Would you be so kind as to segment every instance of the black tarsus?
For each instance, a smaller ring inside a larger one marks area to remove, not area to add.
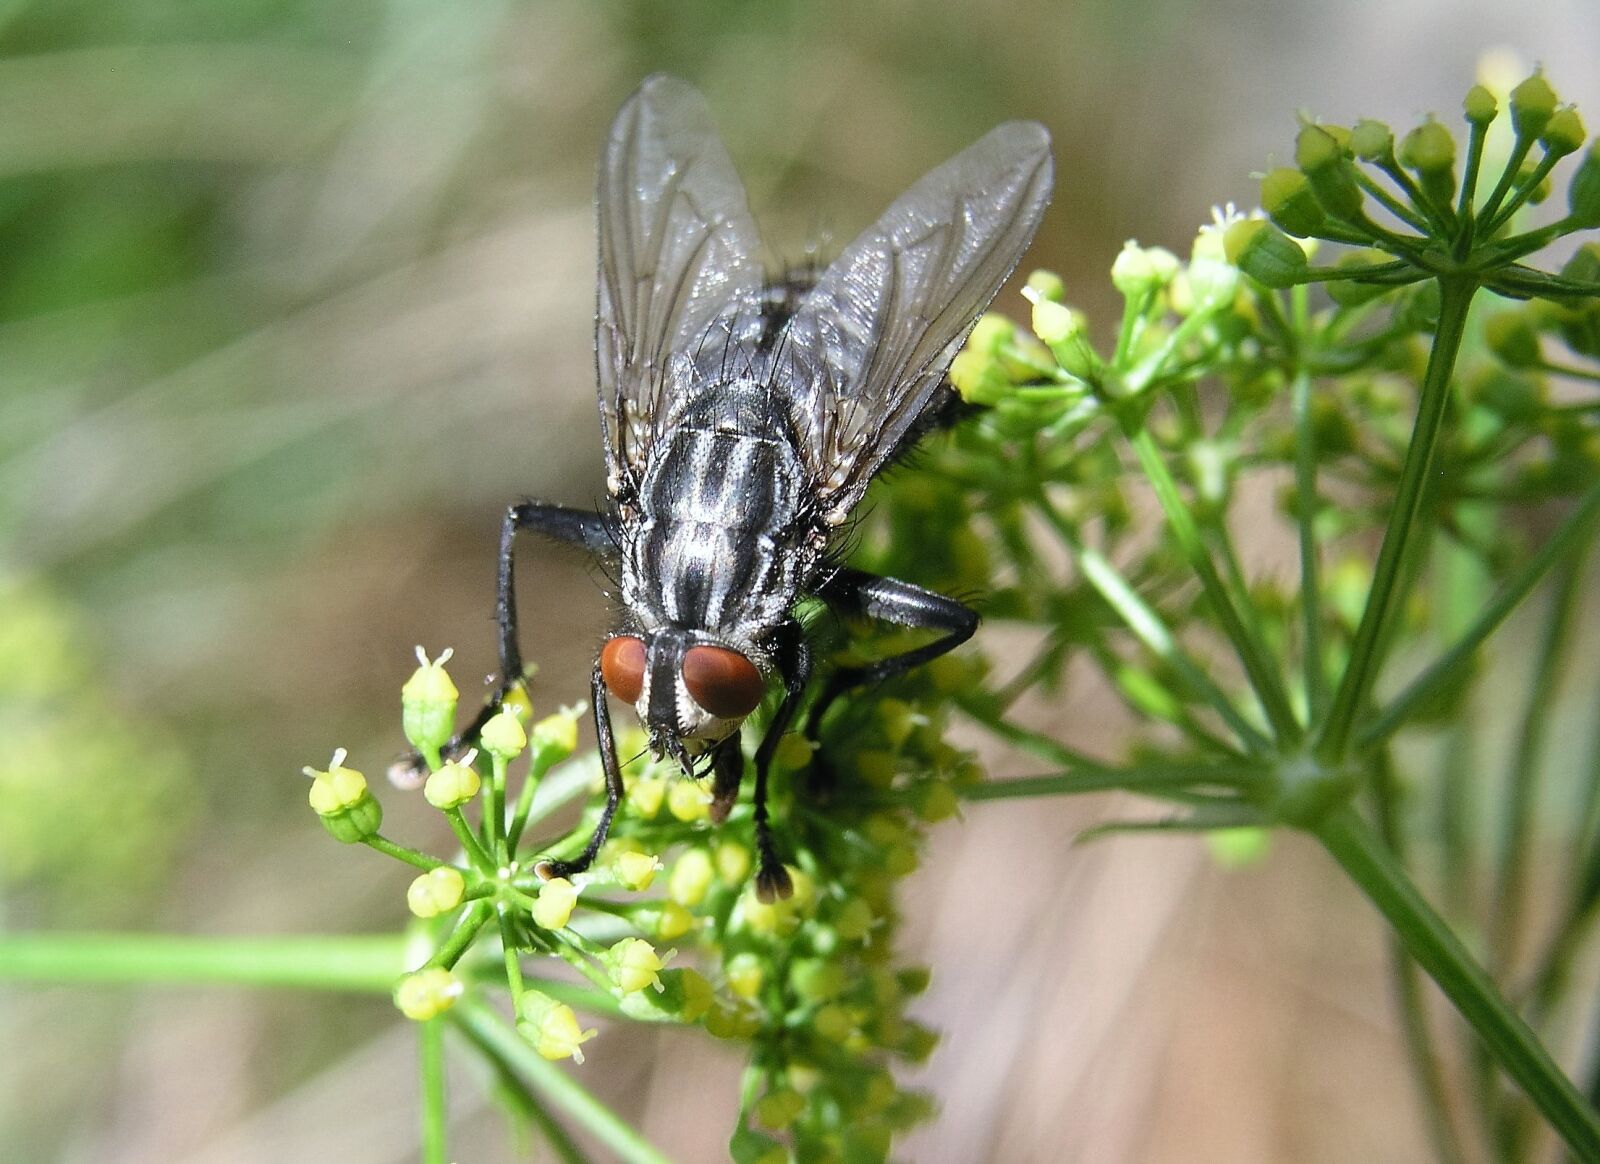
[[[810,680],[812,665],[811,653],[798,620],[790,619],[779,627],[775,653],[777,669],[786,689],[783,700],[768,726],[756,753],[756,779],[754,791],[755,844],[757,855],[756,891],[758,899],[766,903],[791,896],[793,892],[792,880],[779,857],[772,837],[767,807],[768,774],[781,739],[795,715]]]
[[[578,856],[568,860],[545,860],[535,865],[535,872],[542,879],[570,876],[588,869],[606,838],[624,793],[624,784],[610,721],[607,690],[598,659],[592,671],[591,684],[592,705],[606,787],[606,803],[590,839]]]

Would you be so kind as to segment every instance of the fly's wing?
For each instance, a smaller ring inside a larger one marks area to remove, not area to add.
[[[860,499],[875,473],[892,457],[930,401],[965,336],[1021,258],[1050,198],[1053,173],[1048,132],[1036,122],[1011,122],[1002,125],[916,183],[830,265],[791,318],[775,354],[775,378],[788,384],[802,451],[830,521],[841,522]]]
[[[763,275],[758,259],[759,235],[747,209],[745,192],[699,94],[684,81],[658,74],[647,79],[616,114],[599,168],[597,201],[600,252],[596,336],[600,412],[612,495],[638,485],[639,475],[687,380],[689,365],[707,349],[734,345],[737,331],[754,318]]]

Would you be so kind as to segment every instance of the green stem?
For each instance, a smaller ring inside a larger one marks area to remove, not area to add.
[[[430,871],[447,863],[430,855],[389,840],[378,834],[363,838],[362,842],[374,850],[425,871]]]
[[[670,1164],[669,1160],[619,1116],[553,1063],[542,1058],[506,1024],[500,1016],[479,1000],[466,997],[449,1012],[451,1018],[476,1042],[486,1047],[529,1082],[535,1092],[573,1117],[625,1164]]]
[[[1111,790],[1156,794],[1169,790],[1213,786],[1238,790],[1259,784],[1259,777],[1238,767],[1214,765],[1142,765],[1134,768],[1120,769],[1095,767],[1058,773],[989,781],[956,789],[961,798],[970,801],[984,801],[1045,796],[1071,795]]]
[[[435,1018],[418,1024],[420,1069],[422,1098],[421,1127],[421,1153],[423,1164],[447,1164],[449,1157],[447,1142],[447,1121],[443,1043],[444,1020]]]
[[[1167,626],[1133,589],[1110,562],[1097,552],[1084,546],[1070,525],[1053,506],[1041,502],[1040,510],[1067,546],[1084,578],[1117,613],[1135,636],[1153,653],[1171,666],[1188,689],[1211,706],[1228,725],[1246,748],[1254,752],[1269,751],[1269,741],[1234,708],[1230,700],[1181,648]]]
[[[1580,557],[1569,561],[1558,578],[1533,675],[1524,703],[1507,791],[1509,803],[1503,816],[1498,858],[1498,871],[1490,933],[1492,963],[1504,978],[1513,968],[1524,913],[1529,846],[1553,704],[1570,642],[1570,627],[1582,572]]]
[[[60,983],[103,983],[177,985],[207,984],[388,993],[406,969],[404,936],[300,936],[248,938],[134,934],[53,933],[11,934],[0,937],[0,979]]]
[[[1317,740],[1317,753],[1324,763],[1339,764],[1346,755],[1357,714],[1366,704],[1382,662],[1381,639],[1393,605],[1399,594],[1403,560],[1408,549],[1449,399],[1452,373],[1476,286],[1472,283],[1441,279],[1441,305],[1438,327],[1419,398],[1417,418],[1400,477],[1396,497],[1374,571],[1373,581],[1346,667]]]
[[[1311,376],[1301,369],[1294,377],[1291,396],[1296,443],[1295,485],[1301,574],[1300,600],[1303,628],[1303,663],[1308,711],[1314,723],[1327,705],[1326,665],[1322,641],[1319,570],[1315,525],[1318,498],[1317,487],[1316,441],[1311,412]]]
[[[1518,1084],[1581,1161],[1600,1161],[1600,1119],[1442,918],[1431,908],[1378,836],[1352,809],[1334,810],[1313,829],[1319,840],[1385,918],[1411,955],[1434,980],[1483,1041],[1500,1067]]]
[[[1129,439],[1145,472],[1150,479],[1174,535],[1200,581],[1213,610],[1227,635],[1280,742],[1291,744],[1299,740],[1303,732],[1290,707],[1279,676],[1272,667],[1267,650],[1240,615],[1205,548],[1196,521],[1182,497],[1148,428],[1129,433]]]
[[[1592,487],[1549,540],[1508,580],[1457,642],[1406,686],[1357,736],[1357,747],[1363,751],[1377,745],[1406,723],[1415,708],[1429,700],[1442,688],[1459,680],[1460,670],[1481,645],[1522,602],[1552,566],[1583,546],[1600,511],[1600,484]]]
[[[1450,1114],[1448,1092],[1415,961],[1407,953],[1397,933],[1391,928],[1386,936],[1394,985],[1401,1011],[1403,1032],[1435,1156],[1443,1164],[1466,1164],[1464,1150]],[[1400,862],[1405,860],[1406,839],[1396,807],[1398,789],[1391,758],[1387,750],[1379,754],[1379,775],[1372,788],[1383,842]]]

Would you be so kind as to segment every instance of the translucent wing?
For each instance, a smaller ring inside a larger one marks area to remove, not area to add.
[[[698,92],[681,80],[659,74],[648,78],[618,112],[598,171],[598,202],[600,254],[596,341],[601,418],[612,493],[635,485],[655,438],[670,418],[676,387],[686,381],[690,364],[709,347],[731,346],[734,332],[754,319],[762,281],[758,233],[749,214],[744,190]]]
[[[790,384],[802,451],[828,513],[839,521],[856,505],[876,472],[891,458],[929,403],[966,334],[1014,268],[1033,235],[1049,199],[1053,175],[1048,133],[1036,122],[1011,122],[1000,126],[916,183],[830,265],[790,319],[774,357],[776,377]]]

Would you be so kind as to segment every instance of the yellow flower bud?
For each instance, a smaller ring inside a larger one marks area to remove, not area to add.
[[[515,758],[527,747],[528,738],[522,722],[516,713],[507,707],[489,719],[480,733],[480,742],[485,751],[495,758],[505,761]]]
[[[412,881],[407,891],[407,903],[411,913],[420,918],[430,918],[454,909],[461,903],[465,890],[465,879],[460,871],[450,866],[439,866],[419,876]]]
[[[471,765],[477,753],[470,751],[459,760],[448,763],[429,776],[424,786],[424,796],[428,803],[441,811],[457,807],[469,801],[479,793],[482,779]]]
[[[547,929],[560,929],[566,927],[578,901],[580,889],[566,878],[556,877],[542,882],[539,886],[537,896],[530,912],[535,923]]]
[[[749,1001],[754,1001],[759,995],[765,979],[764,970],[761,960],[754,953],[744,952],[734,956],[728,960],[725,969],[729,987],[735,994]]]
[[[714,874],[710,855],[704,849],[696,847],[685,850],[680,854],[674,863],[668,879],[667,891],[670,898],[685,907],[692,908],[701,904],[709,890]]]
[[[599,1033],[593,1028],[583,1030],[570,1006],[556,1001],[535,991],[529,991],[520,999],[517,1026],[519,1031],[542,1057],[551,1060],[571,1058],[580,1065],[583,1061],[581,1045]]]
[[[764,1126],[775,1130],[787,1127],[805,1110],[806,1100],[792,1088],[776,1088],[762,1097],[755,1105],[755,1117]]]
[[[686,823],[707,819],[709,815],[711,797],[708,789],[693,780],[679,779],[670,782],[666,795],[668,812],[678,821]]]
[[[464,991],[464,986],[450,971],[441,967],[428,967],[407,975],[397,984],[394,993],[394,1004],[406,1017],[415,1021],[427,1021],[449,1009]]]
[[[618,882],[625,888],[636,891],[642,891],[651,885],[657,873],[663,866],[655,854],[627,851],[618,854],[613,863]]]
[[[605,959],[610,967],[612,981],[623,994],[632,993],[649,988],[660,989],[659,972],[673,955],[673,950],[661,956],[650,943],[641,938],[625,938],[610,947]]]

